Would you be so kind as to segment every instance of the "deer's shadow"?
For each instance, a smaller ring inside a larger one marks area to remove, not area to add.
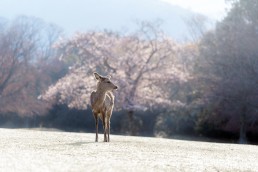
[[[75,146],[81,146],[91,144],[100,144],[105,143],[103,144],[108,143],[110,142],[107,142],[101,141],[97,142],[93,141],[87,141],[89,142],[85,141],[86,142],[80,141],[82,142],[77,142],[69,143],[66,145]]]
[[[86,142],[80,141],[82,142],[77,142],[69,143],[66,145],[75,146],[82,146],[88,144],[93,144],[97,142],[90,142],[84,141]]]

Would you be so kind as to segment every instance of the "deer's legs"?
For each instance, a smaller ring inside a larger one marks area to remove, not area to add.
[[[110,139],[110,120],[108,120],[107,123],[107,128],[108,136],[107,140],[109,143]]]
[[[102,117],[103,130],[104,134],[104,142],[107,142],[107,136],[106,133],[107,135],[107,130],[106,123],[107,125],[106,120],[106,118],[104,113],[103,112]]]
[[[109,143],[110,139],[110,121],[112,113],[112,110],[111,110],[107,112],[107,118],[106,116],[107,120],[106,119],[107,123],[107,132],[108,136],[107,140]]]
[[[98,120],[98,114],[94,113],[95,122],[96,128],[96,133],[95,142],[98,142],[98,122],[99,118]]]

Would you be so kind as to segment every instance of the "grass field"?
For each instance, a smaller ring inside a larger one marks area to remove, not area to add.
[[[99,135],[100,142],[94,143],[95,135],[91,133],[74,133],[55,131],[43,131],[19,129],[0,129],[0,171],[85,171],[178,171],[254,171],[258,171],[258,146],[246,145],[228,144],[188,141],[169,139],[141,137],[119,136],[111,135],[111,142],[107,143],[103,143],[103,135]]]

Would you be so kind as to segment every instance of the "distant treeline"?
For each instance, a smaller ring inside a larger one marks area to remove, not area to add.
[[[130,125],[128,117],[124,111],[114,112],[111,121],[111,134],[144,136],[153,137],[176,138],[188,139],[199,140],[214,140],[222,142],[236,143],[239,139],[238,132],[227,132],[208,125],[199,127],[190,119],[179,119],[176,117],[169,114],[164,115],[164,111],[157,111],[137,112],[133,121],[133,129],[134,133],[132,133],[132,129]],[[90,109],[84,110],[71,109],[64,105],[55,105],[49,112],[49,113],[43,116],[20,116],[13,113],[2,115],[0,117],[0,128],[17,128],[48,129],[57,129],[69,132],[95,132],[95,125],[94,118]],[[250,143],[257,144],[257,137],[258,133],[255,131],[247,132],[248,142]],[[101,122],[99,128],[100,133],[103,133]],[[165,121],[164,123],[158,123],[161,119]]]

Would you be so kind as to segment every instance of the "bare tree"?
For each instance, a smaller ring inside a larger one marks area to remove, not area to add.
[[[199,14],[195,14],[197,15],[193,15],[189,18],[187,18],[186,17],[185,22],[189,31],[190,36],[193,42],[199,42],[204,35],[209,29],[213,25],[211,21],[209,21],[207,17],[203,15]]]
[[[39,72],[37,66],[39,61],[42,57],[43,51],[44,51],[40,45],[45,38],[45,35],[42,35],[42,31],[47,24],[46,24],[39,19],[21,16],[10,22],[6,23],[0,33],[0,97],[1,95],[0,104],[0,113],[15,112],[21,114],[31,115],[38,111],[43,110],[45,106],[37,99],[37,93],[39,93],[37,86],[38,86],[37,80],[39,75]]]

